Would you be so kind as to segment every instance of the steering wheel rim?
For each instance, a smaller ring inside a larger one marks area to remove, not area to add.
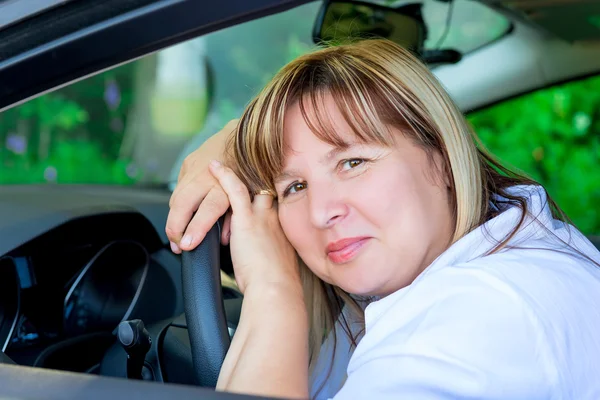
[[[182,252],[182,279],[184,306],[188,332],[191,345],[193,365],[197,384],[203,387],[216,387],[218,376],[230,343],[221,287],[220,262],[220,224],[216,223],[210,230],[203,241],[194,250]]]

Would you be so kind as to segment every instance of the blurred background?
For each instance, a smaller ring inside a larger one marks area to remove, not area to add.
[[[139,185],[172,188],[183,158],[231,119],[239,117],[246,104],[280,67],[295,57],[313,49],[311,34],[320,3],[311,3],[290,11],[222,30],[178,45],[46,94],[0,113],[0,185],[38,183]],[[525,172],[543,184],[580,229],[587,234],[600,233],[600,217],[595,206],[599,202],[600,162],[600,77],[592,77],[536,91],[478,110],[464,110],[469,120],[487,148],[508,164]],[[449,10],[447,3],[425,2],[424,19],[431,28],[426,46],[433,48],[442,44],[467,54],[482,48],[507,34],[511,26],[503,17],[480,5],[464,0],[456,0],[451,30],[443,31]]]

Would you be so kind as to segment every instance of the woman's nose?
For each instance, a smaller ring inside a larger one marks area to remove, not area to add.
[[[325,229],[333,226],[344,218],[348,212],[348,206],[344,199],[342,191],[329,182],[315,183],[309,186],[308,195],[309,211],[311,223],[316,227],[320,229]]]

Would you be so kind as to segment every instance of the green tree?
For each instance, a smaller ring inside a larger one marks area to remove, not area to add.
[[[482,141],[489,150],[507,164],[524,172],[544,185],[550,194],[583,232],[593,234],[600,232],[600,218],[598,205],[600,200],[600,170],[598,166],[600,162],[600,77],[593,77],[534,92],[474,113],[470,114],[469,119]]]
[[[54,92],[43,95],[0,114],[0,167],[0,184],[53,182],[64,183],[78,182],[95,183],[130,183],[134,181],[127,173],[127,163],[119,162],[118,152],[132,99],[131,87],[132,79],[131,65],[125,65],[115,69],[78,82]]]

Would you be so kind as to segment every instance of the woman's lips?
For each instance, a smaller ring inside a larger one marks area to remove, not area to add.
[[[347,263],[356,257],[364,245],[370,239],[367,237],[357,237],[353,238],[347,238],[329,244],[326,250],[328,258],[334,263],[337,264]]]

